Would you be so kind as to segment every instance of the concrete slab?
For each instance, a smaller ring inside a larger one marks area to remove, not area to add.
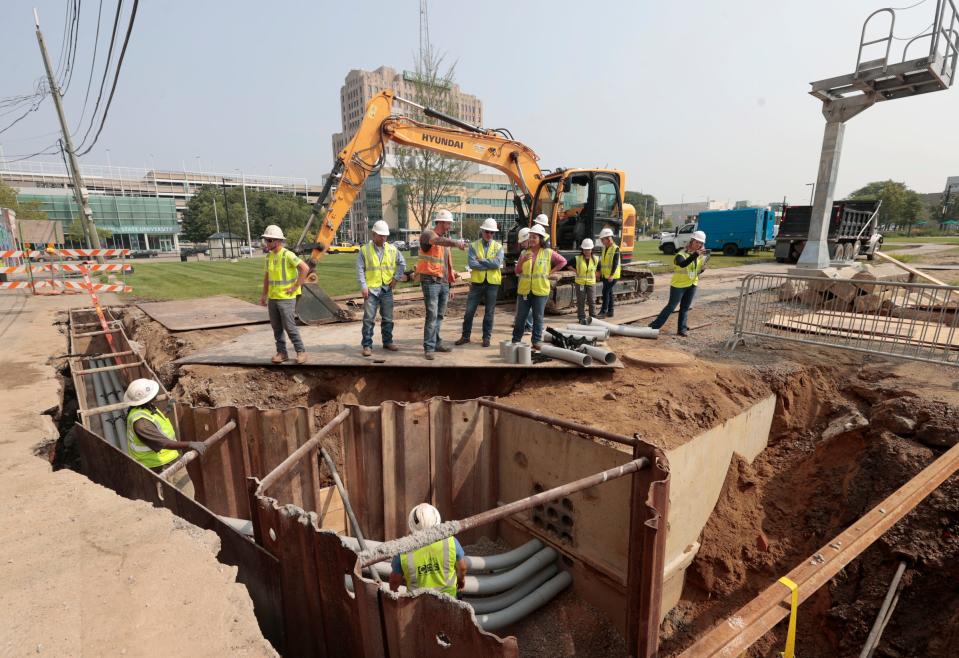
[[[171,331],[184,331],[264,323],[269,321],[266,308],[229,296],[215,296],[206,298],[143,303],[136,304],[145,313]]]
[[[494,331],[492,346],[483,349],[478,339],[464,346],[453,347],[452,343],[459,335],[460,319],[451,319],[445,332],[444,343],[454,348],[452,353],[438,353],[433,361],[424,360],[422,344],[422,319],[398,320],[394,326],[394,343],[400,348],[398,352],[389,352],[382,349],[378,327],[375,331],[373,357],[362,357],[360,344],[361,332],[360,323],[299,327],[309,358],[304,367],[374,367],[552,369],[580,368],[575,365],[555,360],[530,366],[506,363],[500,359],[498,342],[510,338],[508,326]],[[276,351],[272,331],[264,327],[228,342],[194,353],[178,360],[176,364],[234,365],[275,367],[270,360]],[[592,364],[591,369],[623,368],[618,361],[612,365]],[[296,366],[290,360],[283,366]]]

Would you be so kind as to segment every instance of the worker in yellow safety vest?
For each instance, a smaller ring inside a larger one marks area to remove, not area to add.
[[[420,236],[420,249],[415,271],[421,286],[425,307],[424,336],[424,355],[427,360],[433,360],[435,352],[445,353],[450,352],[451,348],[443,344],[440,333],[448,302],[455,296],[450,286],[455,280],[456,274],[452,262],[450,247],[466,250],[466,240],[447,238],[453,223],[452,212],[443,208],[434,216],[433,229],[424,230]]]
[[[533,349],[540,349],[544,325],[544,315],[551,288],[551,281],[555,279],[555,274],[566,266],[567,261],[560,253],[542,245],[547,236],[544,227],[535,223],[528,233],[528,249],[522,253],[516,264],[514,271],[518,278],[516,311],[511,342],[517,343],[521,341],[527,316],[531,313],[533,323],[531,340]]]
[[[578,322],[585,325],[587,318],[595,318],[595,284],[599,275],[598,267],[599,259],[593,252],[594,246],[594,241],[586,237],[581,244],[581,253],[575,257],[575,265],[567,268],[575,271],[574,287],[576,292]],[[588,316],[585,314],[588,308]]]
[[[267,260],[260,304],[268,307],[270,323],[273,330],[277,352],[271,360],[276,365],[288,360],[285,334],[289,336],[296,352],[295,362],[300,365],[306,362],[307,354],[295,320],[295,311],[296,299],[301,293],[301,287],[305,283],[310,271],[309,266],[294,253],[284,247],[285,237],[281,228],[275,225],[268,225],[261,237],[267,251]]]
[[[702,231],[694,231],[689,242],[685,248],[685,254],[677,254],[674,258],[674,271],[671,281],[669,299],[666,305],[649,326],[656,329],[661,328],[675,309],[679,305],[678,335],[684,337],[688,335],[687,316],[698,286],[700,276],[705,269],[708,258],[708,252],[704,247],[707,235]]]
[[[504,257],[503,244],[493,239],[499,228],[493,218],[487,218],[480,227],[481,238],[471,243],[468,254],[471,283],[464,316],[461,336],[454,344],[462,345],[470,342],[473,319],[480,303],[484,305],[483,332],[482,347],[489,347],[491,343],[495,309],[499,289],[502,279],[502,269]]]
[[[172,422],[155,404],[155,399],[160,389],[159,384],[154,380],[142,378],[131,382],[126,389],[123,400],[129,407],[126,419],[126,450],[128,455],[143,466],[159,473],[168,468],[181,456],[181,450],[194,450],[202,456],[208,447],[202,442],[188,442],[178,441]],[[192,496],[193,488],[186,470],[182,469],[175,486]]]
[[[398,591],[400,585],[405,584],[408,591],[419,589],[430,589],[444,593],[457,598],[465,583],[467,564],[462,547],[456,537],[449,537],[408,553],[403,553],[393,558],[389,583],[391,591]],[[432,504],[422,503],[414,507],[409,514],[408,525],[411,533],[431,528],[441,523],[440,513]]]
[[[613,290],[615,283],[621,276],[620,252],[618,246],[615,242],[612,229],[606,227],[601,230],[599,238],[603,246],[600,261],[600,270],[602,285],[602,302],[600,312],[596,317],[601,319],[614,316],[614,294]]]
[[[372,356],[374,325],[378,309],[381,317],[381,332],[383,348],[388,351],[399,351],[393,340],[393,309],[394,305],[393,292],[397,282],[405,280],[406,262],[400,250],[387,241],[390,231],[388,224],[382,220],[377,220],[371,228],[371,240],[361,248],[357,255],[356,268],[357,278],[364,300],[364,311],[361,335],[362,356]]]

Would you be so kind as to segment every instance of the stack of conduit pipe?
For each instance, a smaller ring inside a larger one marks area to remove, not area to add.
[[[557,565],[558,553],[552,548],[546,547],[536,538],[521,546],[502,554],[487,556],[466,556],[467,574],[462,594],[467,595],[463,600],[473,607],[477,622],[484,630],[490,631],[499,629],[519,621],[547,603],[572,583],[572,579],[568,572],[559,570]],[[382,562],[372,566],[384,580],[388,578],[391,571],[390,563]],[[342,536],[343,542],[355,551],[359,549],[358,541],[352,537]],[[352,591],[352,580],[347,576],[345,580],[347,589]],[[382,543],[366,539],[366,544],[371,547]]]
[[[116,371],[94,372],[89,376],[92,380],[97,406],[103,406],[122,402],[125,389]],[[102,414],[100,418],[103,428],[104,437],[111,445],[126,453],[126,413],[123,409]],[[94,359],[89,362],[90,368],[101,368],[114,365],[108,357],[101,359]]]
[[[588,323],[590,327],[602,327],[608,329],[610,335],[644,338],[658,338],[659,330],[648,327],[638,327],[627,325],[616,325],[594,318],[589,318]]]

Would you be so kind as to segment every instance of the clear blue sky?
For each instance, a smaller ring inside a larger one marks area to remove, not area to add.
[[[458,84],[484,101],[487,126],[506,127],[540,154],[542,166],[607,166],[625,169],[632,189],[653,193],[664,203],[712,198],[766,202],[787,197],[795,204],[809,198],[806,183],[815,179],[823,126],[819,102],[807,94],[809,81],[852,72],[863,18],[882,5],[878,0],[818,0],[707,2],[487,0],[483,2],[433,1],[430,7],[433,46],[456,62]],[[198,155],[204,168],[290,175],[317,181],[332,166],[330,135],[339,129],[339,89],[350,68],[411,68],[418,40],[417,0],[353,2],[172,1],[142,2],[115,100],[100,142],[82,162],[105,165],[107,148],[114,165],[149,166],[151,152],[159,168],[195,167]],[[849,123],[837,192],[844,194],[874,179],[899,179],[922,193],[942,190],[947,175],[959,175],[959,89],[876,105]],[[0,98],[29,92],[43,71],[33,31],[31,8],[37,6],[53,58],[60,52],[65,0],[7,0],[0,9]],[[37,151],[55,139],[56,118],[49,99],[39,110],[0,137],[7,156]],[[76,75],[64,101],[72,123],[79,120],[90,62],[98,3],[84,1]],[[935,0],[898,15],[897,34],[912,37],[930,23]],[[116,0],[105,0],[101,36],[103,51]]]

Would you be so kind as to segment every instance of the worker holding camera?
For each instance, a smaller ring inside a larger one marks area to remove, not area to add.
[[[710,253],[704,247],[707,235],[702,231],[694,231],[684,253],[676,254],[674,258],[674,271],[670,286],[669,299],[666,305],[649,327],[659,329],[664,325],[677,306],[679,306],[678,335],[684,337],[688,335],[687,316],[698,286],[699,277],[704,270]]]

